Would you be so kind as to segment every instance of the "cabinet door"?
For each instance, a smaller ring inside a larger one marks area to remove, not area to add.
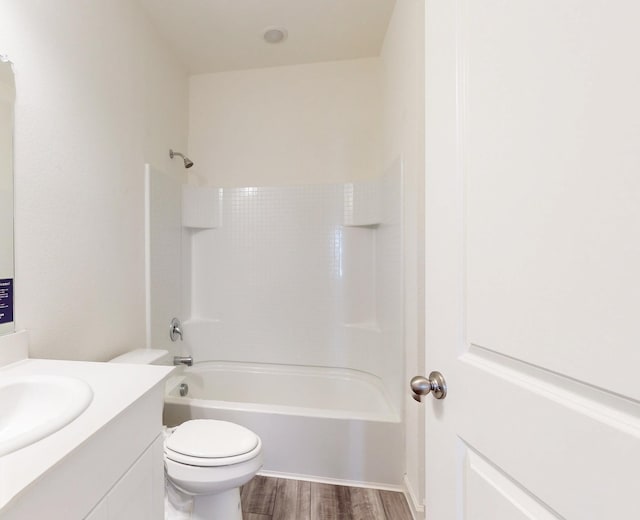
[[[163,465],[154,459],[162,455],[162,439],[160,436],[134,464],[129,470],[116,484],[106,497],[108,516],[108,520],[160,520],[162,516],[163,493],[158,491],[158,485],[163,486]],[[103,520],[103,516],[97,516],[95,520]]]
[[[104,498],[89,514],[84,520],[108,520],[108,515],[107,498]]]

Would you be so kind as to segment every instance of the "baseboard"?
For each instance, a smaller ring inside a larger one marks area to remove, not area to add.
[[[278,472],[276,471],[262,470],[257,473],[263,476],[294,480],[301,480],[326,484],[375,489],[401,492],[406,495],[407,491],[403,485],[391,485],[372,482],[354,481],[338,479],[317,477],[308,475]]]
[[[403,479],[404,483],[404,492],[412,514],[414,520],[424,520],[425,516],[425,509],[424,505],[418,498],[418,496],[412,486],[406,474]]]

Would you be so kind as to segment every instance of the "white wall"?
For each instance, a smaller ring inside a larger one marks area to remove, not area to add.
[[[388,165],[400,156],[403,162],[404,196],[403,200],[404,216],[404,285],[405,289],[404,302],[406,371],[404,381],[406,386],[411,377],[424,371],[424,259],[424,87],[424,2],[420,0],[402,0],[397,2],[389,26],[381,54],[384,82],[384,164]],[[421,507],[424,497],[424,406],[414,402],[405,389],[406,452],[407,482],[415,506]]]
[[[17,88],[15,158],[16,196],[16,325],[30,330],[32,356],[43,357],[102,360],[145,343],[144,246],[144,162],[149,162],[163,170],[180,174],[185,170],[168,158],[168,148],[186,149],[188,88],[186,74],[152,29],[135,2],[127,0],[57,0],[53,2],[0,0],[0,51],[14,60]]]
[[[190,80],[189,154],[196,164],[192,171],[215,186],[230,187],[342,182],[376,177],[382,174],[381,136],[382,110],[380,59],[373,58],[359,60],[237,71],[193,76]]]

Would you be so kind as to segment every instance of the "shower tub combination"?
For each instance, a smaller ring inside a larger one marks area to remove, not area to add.
[[[164,413],[165,424],[173,426],[190,419],[214,419],[230,421],[244,426],[256,432],[263,441],[265,461],[262,473],[327,480],[344,481],[386,486],[401,485],[403,469],[403,434],[399,416],[393,409],[380,379],[370,374],[350,369],[217,361],[210,361],[183,368],[168,381]],[[186,396],[180,396],[180,387],[185,384],[189,387]]]

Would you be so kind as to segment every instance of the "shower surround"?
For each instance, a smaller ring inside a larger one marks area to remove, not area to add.
[[[398,160],[381,179],[357,183],[267,187],[219,188],[184,186],[182,205],[182,310],[184,342],[171,345],[174,353],[192,355],[196,365],[181,376],[193,392],[181,398],[175,391],[166,397],[165,420],[171,424],[191,418],[218,418],[243,424],[270,441],[265,447],[265,471],[399,486],[402,476],[402,414],[403,390],[401,164]],[[151,345],[163,344],[165,332],[159,324],[169,316],[151,321]],[[154,276],[153,264],[168,265],[167,256],[160,263],[151,257],[151,286],[161,296],[164,276],[159,272]],[[153,237],[167,232],[165,225],[155,232],[151,229],[151,243],[174,241]],[[351,453],[362,453],[362,463],[344,457]],[[151,295],[151,313],[163,307]],[[166,254],[175,258],[176,250]]]
[[[185,339],[196,361],[232,361],[347,368],[366,372],[381,378],[396,411],[401,408],[402,336],[400,166],[396,166],[380,180],[359,183],[276,187],[244,187],[210,191],[211,197],[197,202],[215,206],[215,228],[191,231],[189,254],[190,319],[185,323]],[[195,202],[185,196],[185,208]]]

